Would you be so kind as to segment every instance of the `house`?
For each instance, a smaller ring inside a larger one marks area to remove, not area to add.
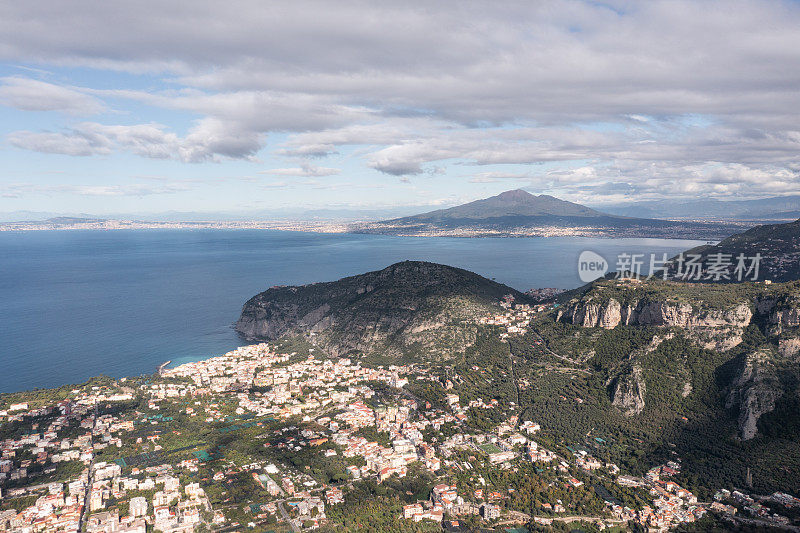
[[[458,496],[455,485],[439,484],[432,489],[431,496],[431,501],[436,504],[440,504],[445,510],[448,510],[457,502]]]
[[[326,500],[329,505],[336,504],[344,502],[344,498],[342,490],[338,488],[332,487],[326,491]]]
[[[423,513],[423,506],[419,503],[412,504],[408,504],[403,507],[403,518],[407,519],[415,518],[414,517]]]
[[[189,507],[184,510],[182,514],[182,522],[185,524],[198,524],[201,520],[200,513],[197,507]]]
[[[171,516],[170,510],[168,506],[164,505],[160,505],[158,506],[154,506],[154,514],[156,523],[168,522],[170,520]]]
[[[115,533],[119,528],[119,519],[118,512],[114,510],[115,511],[98,513],[92,515],[88,518],[86,528],[87,532],[92,533]]]

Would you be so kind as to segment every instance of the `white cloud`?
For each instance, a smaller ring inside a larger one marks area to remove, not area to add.
[[[261,134],[247,130],[239,131],[216,119],[204,119],[197,122],[185,138],[181,138],[174,133],[167,131],[165,126],[157,124],[107,125],[89,122],[81,123],[66,131],[60,132],[45,132],[17,131],[8,135],[7,140],[16,147],[40,152],[78,156],[107,155],[116,149],[130,152],[143,157],[158,159],[175,159],[187,162],[199,162],[209,160],[217,160],[221,157],[234,158],[251,158],[261,146]]]
[[[67,192],[83,196],[133,196],[137,197],[164,194],[169,194],[186,191],[188,187],[175,184],[157,187],[140,185],[98,185],[70,186],[58,188],[60,191]]]
[[[265,174],[303,177],[322,177],[341,174],[341,169],[322,167],[311,165],[306,163],[294,168],[281,168],[261,171],[259,172]]]
[[[107,109],[105,105],[96,98],[74,89],[23,77],[5,77],[0,79],[0,103],[25,111],[58,111],[74,115],[90,115],[99,113]]]
[[[624,162],[620,163],[578,167],[559,170],[551,170],[531,177],[529,185],[537,189],[546,189],[556,192],[561,197],[581,202],[604,203],[621,201],[632,198],[641,199],[716,197],[721,198],[740,197],[747,198],[779,195],[796,193],[800,172],[774,166],[754,167],[733,163],[707,162],[699,164],[688,164],[677,162]]]
[[[45,132],[17,131],[8,135],[7,140],[13,145],[19,148],[38,152],[76,156],[105,155],[111,153],[111,142],[107,139],[83,130],[74,130],[70,132],[59,133],[55,132]]]
[[[98,197],[139,197],[177,193],[189,190],[188,184],[175,182],[156,185],[131,184],[117,185],[44,185],[32,183],[16,183],[4,186],[4,195],[10,198],[17,198],[33,194],[44,194],[61,193],[81,196]]]

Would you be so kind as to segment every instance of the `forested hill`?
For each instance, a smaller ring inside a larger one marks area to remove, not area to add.
[[[474,338],[474,317],[499,309],[499,302],[508,294],[520,302],[526,302],[530,298],[516,290],[463,269],[428,262],[404,261],[381,270],[345,278],[337,281],[300,286],[274,287],[251,298],[244,306],[235,329],[248,340],[269,340],[289,335],[306,335],[330,353],[337,355],[362,352],[369,353],[380,352],[385,355],[398,355],[412,348],[426,351],[434,347],[460,350]]]

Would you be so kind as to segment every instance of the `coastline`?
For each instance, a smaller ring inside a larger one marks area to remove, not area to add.
[[[157,371],[158,375],[163,375],[164,371],[165,371],[167,366],[173,361],[171,360],[167,360],[167,361],[158,366]]]
[[[6,290],[0,312],[6,326],[0,337],[9,363],[19,370],[0,380],[0,391],[15,391],[80,382],[99,373],[115,377],[153,374],[165,360],[173,360],[169,367],[222,353],[243,344],[229,325],[238,318],[245,300],[273,285],[293,285],[329,281],[377,269],[407,258],[453,265],[498,280],[521,291],[536,287],[574,287],[580,284],[577,273],[562,266],[575,263],[582,250],[607,250],[609,263],[618,253],[661,252],[676,253],[705,243],[697,241],[675,240],[599,239],[575,237],[500,239],[409,238],[377,235],[315,234],[310,232],[182,230],[165,230],[104,232],[100,231],[1,233]],[[324,266],[310,259],[322,252],[329,256]],[[54,345],[58,345],[58,359],[47,358]]]
[[[505,228],[481,227],[426,228],[392,227],[370,222],[310,221],[240,221],[156,222],[120,220],[91,219],[77,222],[49,221],[0,222],[0,232],[80,231],[161,230],[264,230],[324,234],[373,235],[396,237],[479,239],[484,238],[498,238],[503,239],[569,237],[612,239],[624,238],[716,241],[760,223],[755,221],[704,222],[692,221],[673,221],[666,227],[633,226],[629,227],[553,225],[509,227]]]

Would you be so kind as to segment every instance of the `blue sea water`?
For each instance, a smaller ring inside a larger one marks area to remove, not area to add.
[[[119,377],[153,372],[166,359],[176,364],[220,354],[242,344],[232,328],[246,299],[271,286],[333,280],[377,269],[405,259],[434,261],[464,268],[522,290],[537,287],[573,288],[581,284],[577,274],[577,256],[585,249],[595,250],[614,265],[617,253],[675,253],[697,245],[698,241],[647,239],[531,238],[430,238],[244,230],[123,230],[115,231],[62,231],[0,232],[0,393],[81,382],[89,377],[102,374]]]

